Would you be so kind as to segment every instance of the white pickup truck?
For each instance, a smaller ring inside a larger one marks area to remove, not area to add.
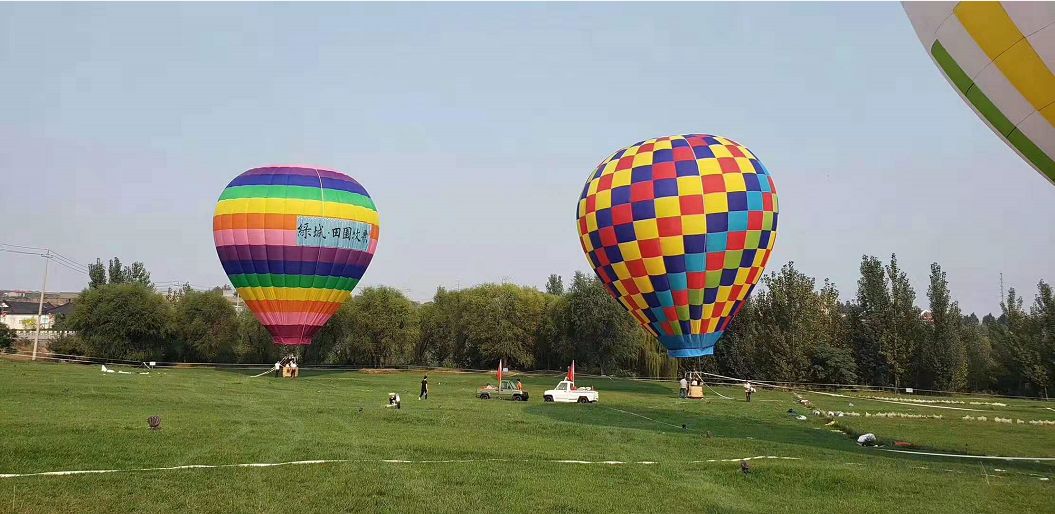
[[[544,402],[590,403],[594,403],[598,401],[598,391],[588,387],[582,387],[576,388],[574,382],[563,380],[554,389],[545,391],[543,395]]]

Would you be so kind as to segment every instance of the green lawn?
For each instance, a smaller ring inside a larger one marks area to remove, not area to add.
[[[812,415],[804,422],[786,415],[789,408],[806,413],[789,392],[761,391],[747,404],[737,388],[718,389],[733,401],[710,394],[706,401],[677,400],[676,385],[592,378],[578,381],[602,391],[598,405],[542,404],[541,391],[557,383],[557,377],[524,376],[524,385],[534,395],[529,403],[473,399],[474,388],[495,378],[476,374],[430,373],[431,399],[416,401],[419,373],[305,372],[300,379],[249,378],[249,373],[202,370],[164,370],[147,375],[105,374],[91,366],[0,362],[0,474],[99,469],[131,470],[196,464],[212,465],[320,460],[344,461],[271,467],[234,467],[0,478],[0,512],[346,511],[637,512],[886,512],[912,509],[930,512],[1055,512],[1055,461],[998,461],[902,455],[857,446],[846,433],[874,432],[882,441],[907,440],[925,449],[1008,456],[1055,457],[1055,426],[963,420],[963,415],[1054,420],[1053,403],[1006,401],[1007,407],[951,405],[984,413],[885,403],[860,397],[844,398],[803,392],[820,409],[859,412],[831,424]],[[864,417],[866,411],[944,415],[943,420]],[[383,408],[389,391],[399,391],[404,401],[402,410]],[[735,459],[758,456],[786,457],[751,461],[751,473],[745,477]],[[145,418],[156,413],[162,417],[162,431],[148,431]]]

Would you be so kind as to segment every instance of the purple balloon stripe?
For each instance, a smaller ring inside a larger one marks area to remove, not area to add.
[[[314,176],[281,174],[257,174],[253,175],[243,174],[232,180],[227,187],[233,187],[249,185],[277,185],[319,187],[344,191],[360,194],[369,198],[368,192],[359,183],[352,180],[323,177],[320,184],[319,178]]]
[[[336,171],[319,168],[292,166],[276,166],[274,167],[264,167],[251,169],[241,175],[249,175],[271,174],[282,175],[295,175],[336,179],[355,182],[352,178],[342,173]]]
[[[215,247],[221,261],[272,260],[268,256],[280,256],[287,261],[309,261],[330,264],[356,264],[364,257],[373,256],[368,252],[350,249],[272,245],[232,245]]]

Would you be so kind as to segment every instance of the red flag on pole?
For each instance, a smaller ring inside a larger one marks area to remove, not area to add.
[[[575,380],[575,364],[574,359],[569,369],[569,372],[568,377],[569,381],[574,382]]]
[[[503,370],[503,364],[501,358],[498,365],[498,371],[497,375],[499,384],[499,388],[501,386]]]

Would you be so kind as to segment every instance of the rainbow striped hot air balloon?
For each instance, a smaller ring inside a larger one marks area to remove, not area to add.
[[[336,171],[302,166],[270,166],[248,170],[230,182],[219,198],[213,220],[214,239],[219,258],[232,283],[247,306],[272,335],[277,345],[308,345],[314,334],[350,296],[372,259],[378,241],[379,217],[374,203],[363,186],[348,176]]]
[[[703,134],[692,134],[649,139],[620,150],[604,161],[591,174],[579,199],[577,217],[580,241],[593,268],[608,290],[638,321],[666,347],[670,356],[681,358],[711,355],[716,344],[761,276],[775,242],[778,211],[776,188],[768,171],[748,149],[729,139]]]
[[[993,131],[1035,169],[1055,185],[1055,2],[1023,2],[903,2],[904,8],[919,38],[936,64],[964,100]]]

